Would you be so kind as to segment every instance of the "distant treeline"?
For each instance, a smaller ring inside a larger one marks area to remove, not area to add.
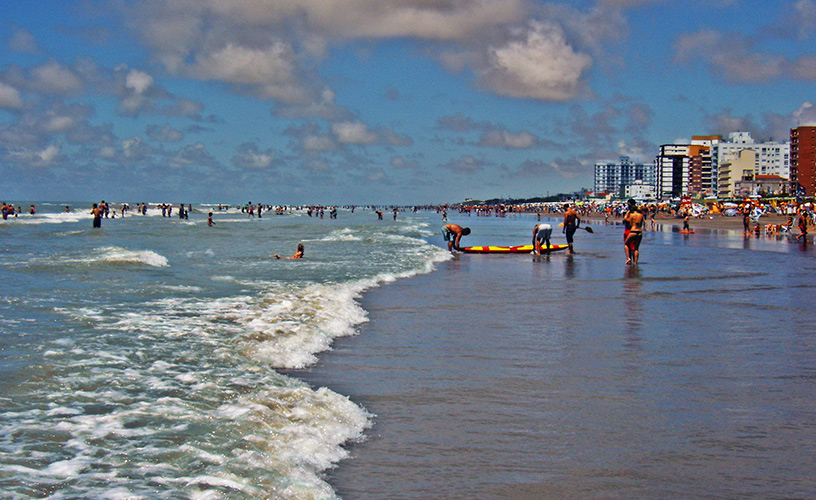
[[[574,199],[575,195],[573,194],[556,194],[556,195],[544,197],[523,198],[517,199],[491,199],[480,202],[475,200],[464,202],[464,204],[475,204],[498,205],[504,204],[507,205],[520,205],[534,203],[550,203]]]

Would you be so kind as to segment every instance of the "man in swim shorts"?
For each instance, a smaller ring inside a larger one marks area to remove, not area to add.
[[[573,241],[575,232],[580,225],[580,218],[575,210],[568,204],[564,204],[563,206],[564,212],[563,231],[566,235],[566,238],[570,254],[574,254]]]
[[[463,228],[456,224],[448,224],[442,227],[442,232],[444,240],[448,243],[448,251],[452,251],[453,249],[460,250],[460,241],[462,236],[470,235],[470,228]]]
[[[98,204],[94,203],[90,212],[93,217],[92,228],[101,228],[101,221],[103,210]]]
[[[540,223],[535,226],[533,230],[533,239],[532,243],[534,247],[534,253],[537,255],[541,255],[542,245],[546,243],[546,251],[549,252],[551,247],[550,240],[552,232],[552,226],[547,223]]]

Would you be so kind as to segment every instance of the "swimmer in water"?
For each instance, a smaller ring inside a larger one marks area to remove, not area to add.
[[[275,259],[281,259],[292,260],[299,259],[303,258],[304,254],[304,248],[303,244],[299,244],[297,248],[297,251],[290,257],[282,257],[278,254],[274,254]]]

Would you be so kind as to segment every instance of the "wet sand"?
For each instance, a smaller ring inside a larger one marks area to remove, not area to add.
[[[743,233],[743,225],[742,218],[737,216],[730,217],[719,215],[714,215],[701,218],[695,218],[690,220],[689,224],[692,230],[719,230],[732,231],[738,234]],[[788,220],[788,216],[772,214],[765,214],[758,220],[764,235],[765,226],[769,224],[785,224]],[[654,223],[665,226],[676,226],[678,229],[683,227],[683,219],[675,217],[657,217]],[[601,215],[591,215],[586,218],[586,223],[590,225],[595,224],[602,224],[607,223]],[[794,217],[794,225],[790,234],[794,236],[798,236],[799,232],[796,224],[797,220]],[[608,220],[609,223],[622,224],[622,218]],[[815,234],[808,234],[808,238],[810,242],[816,242]],[[751,228],[753,229],[757,223],[751,222]],[[647,220],[647,229],[649,228],[649,224]]]
[[[815,391],[812,361],[816,345],[809,323],[813,320],[810,271],[816,266],[812,253],[783,241],[742,239],[740,219],[723,218],[699,223],[711,227],[690,238],[667,230],[650,232],[640,269],[624,265],[620,248],[620,228],[594,220],[595,234],[578,233],[576,257],[561,253],[546,257],[463,255],[439,264],[435,272],[395,282],[365,294],[361,302],[370,317],[357,336],[342,338],[300,377],[315,386],[325,386],[346,395],[376,416],[365,440],[348,447],[351,457],[326,474],[340,498],[360,500],[538,499],[801,498],[815,486],[810,465],[816,456],[811,439]],[[455,222],[473,227],[473,244],[505,244],[526,238],[535,216],[513,218],[459,218]],[[682,226],[682,219],[662,219],[660,223]],[[716,229],[733,229],[737,234],[717,234]]]

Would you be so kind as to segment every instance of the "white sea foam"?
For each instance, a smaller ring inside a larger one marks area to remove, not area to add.
[[[104,263],[123,264],[136,264],[145,265],[153,267],[167,267],[169,264],[167,258],[151,250],[131,250],[119,247],[104,247],[94,249],[86,255],[65,255],[31,259],[28,263],[36,265],[51,265],[80,264],[87,265]]]
[[[169,291],[169,292],[173,292],[196,293],[201,292],[202,288],[198,286],[184,285],[159,285],[157,288]]]
[[[337,230],[333,231],[326,236],[320,239],[316,241],[359,241],[362,239],[350,228],[344,228]]]
[[[451,255],[420,240],[422,229],[407,223],[339,230],[329,235],[341,247],[348,245],[348,260],[313,258],[276,267],[225,264],[202,275],[184,259],[166,273],[173,284],[157,284],[149,293],[120,300],[83,301],[72,296],[48,311],[61,315],[69,333],[42,346],[46,364],[4,409],[0,423],[1,476],[19,475],[49,491],[50,498],[214,498],[333,499],[337,497],[323,477],[324,471],[348,455],[343,443],[361,439],[373,416],[346,397],[324,388],[314,389],[274,371],[307,366],[339,336],[353,335],[368,316],[358,302],[363,292],[384,283],[430,270]],[[164,267],[169,264],[158,245],[152,250],[131,250],[113,246],[96,249],[91,257],[75,254],[55,265],[105,263]],[[135,274],[123,265],[122,279]],[[156,299],[155,290],[165,290],[165,298]],[[213,290],[223,291],[223,296],[212,298]],[[84,280],[95,273],[77,273]],[[365,258],[354,253],[363,248]]]
[[[11,217],[4,221],[0,219],[0,223],[4,222],[14,224],[56,224],[77,222],[81,220],[88,220],[92,218],[90,213],[74,211],[69,213],[65,212],[53,213],[38,213],[34,215],[26,214],[22,214],[17,217]]]
[[[96,258],[100,261],[122,263],[133,263],[144,264],[155,267],[168,267],[168,262],[167,258],[155,252],[148,250],[141,250],[137,251],[116,247],[105,247],[96,250],[100,253]]]
[[[232,276],[226,275],[212,275],[210,279],[214,281],[235,282],[237,282],[236,278]]]

